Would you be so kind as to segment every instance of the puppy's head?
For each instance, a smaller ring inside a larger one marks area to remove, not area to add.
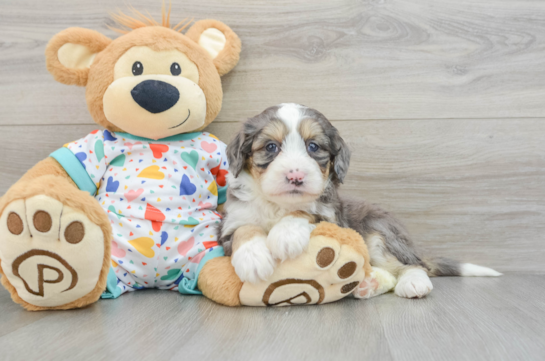
[[[311,202],[320,197],[329,182],[338,183],[343,181],[348,169],[350,157],[350,151],[336,129],[320,112],[304,106],[295,104],[282,104],[267,109],[260,114],[247,120],[239,133],[227,148],[231,172],[237,177],[243,169],[251,175],[265,197],[272,202],[279,204],[293,204]]]

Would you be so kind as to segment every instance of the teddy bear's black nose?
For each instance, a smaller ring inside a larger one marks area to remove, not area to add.
[[[177,88],[163,81],[151,80],[144,80],[132,89],[131,94],[136,103],[140,105],[141,107],[154,114],[166,111],[175,105],[179,99],[179,92]]]

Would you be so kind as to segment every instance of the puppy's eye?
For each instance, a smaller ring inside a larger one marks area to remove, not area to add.
[[[142,74],[144,69],[142,63],[138,61],[137,61],[133,64],[132,69],[132,71],[133,75],[137,76]]]
[[[182,70],[181,69],[180,65],[177,63],[172,63],[170,70],[172,75],[176,76],[180,75]]]
[[[315,143],[312,142],[308,144],[307,148],[309,152],[314,152],[318,151],[320,147]]]
[[[267,149],[265,150],[272,153],[276,153],[278,150],[278,146],[276,144],[272,143],[271,143],[267,145],[266,145],[265,149]]]

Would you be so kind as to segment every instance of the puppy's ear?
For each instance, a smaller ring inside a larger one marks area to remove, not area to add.
[[[247,155],[244,151],[245,136],[243,128],[241,129],[234,139],[229,143],[226,150],[227,156],[229,163],[229,169],[231,173],[238,177],[244,166],[245,160],[246,162]]]
[[[213,60],[215,66],[221,77],[233,69],[238,62],[241,49],[241,41],[235,32],[222,22],[210,19],[198,21],[184,34],[205,49]]]
[[[46,65],[48,70],[56,80],[64,84],[71,85],[85,86],[87,84],[89,69],[96,55],[107,47],[111,43],[111,39],[95,31],[82,28],[68,28],[54,36],[47,45],[46,50]]]
[[[332,127],[332,130],[330,136],[333,158],[333,169],[336,176],[340,183],[343,183],[345,177],[348,171],[351,156],[351,152],[348,146],[339,134],[336,128]]]

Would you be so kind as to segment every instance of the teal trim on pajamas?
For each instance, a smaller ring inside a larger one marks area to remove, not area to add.
[[[218,205],[222,204],[226,202],[226,198],[228,186],[227,184],[225,187],[218,187]]]
[[[56,160],[64,169],[78,187],[81,190],[89,192],[93,196],[95,196],[97,189],[96,185],[92,180],[82,164],[78,158],[68,148],[62,147],[49,155]]]
[[[117,287],[118,280],[114,270],[113,269],[110,265],[110,269],[108,274],[107,281],[106,290],[102,293],[101,298],[104,299],[113,299],[117,298],[121,295],[122,291],[119,287]]]
[[[184,278],[181,280],[178,286],[178,289],[181,294],[196,295],[202,295],[202,292],[198,288],[198,277],[203,267],[209,260],[217,257],[221,257],[225,255],[223,247],[219,246],[213,249],[204,256],[201,260],[197,269],[195,273],[195,278],[191,280]]]
[[[177,141],[190,140],[197,137],[202,135],[204,133],[200,132],[186,133],[174,135],[169,137],[164,138],[155,140],[155,139],[146,138],[122,132],[115,132],[115,134],[123,138],[127,138],[133,140],[145,141],[154,142],[160,142]]]

